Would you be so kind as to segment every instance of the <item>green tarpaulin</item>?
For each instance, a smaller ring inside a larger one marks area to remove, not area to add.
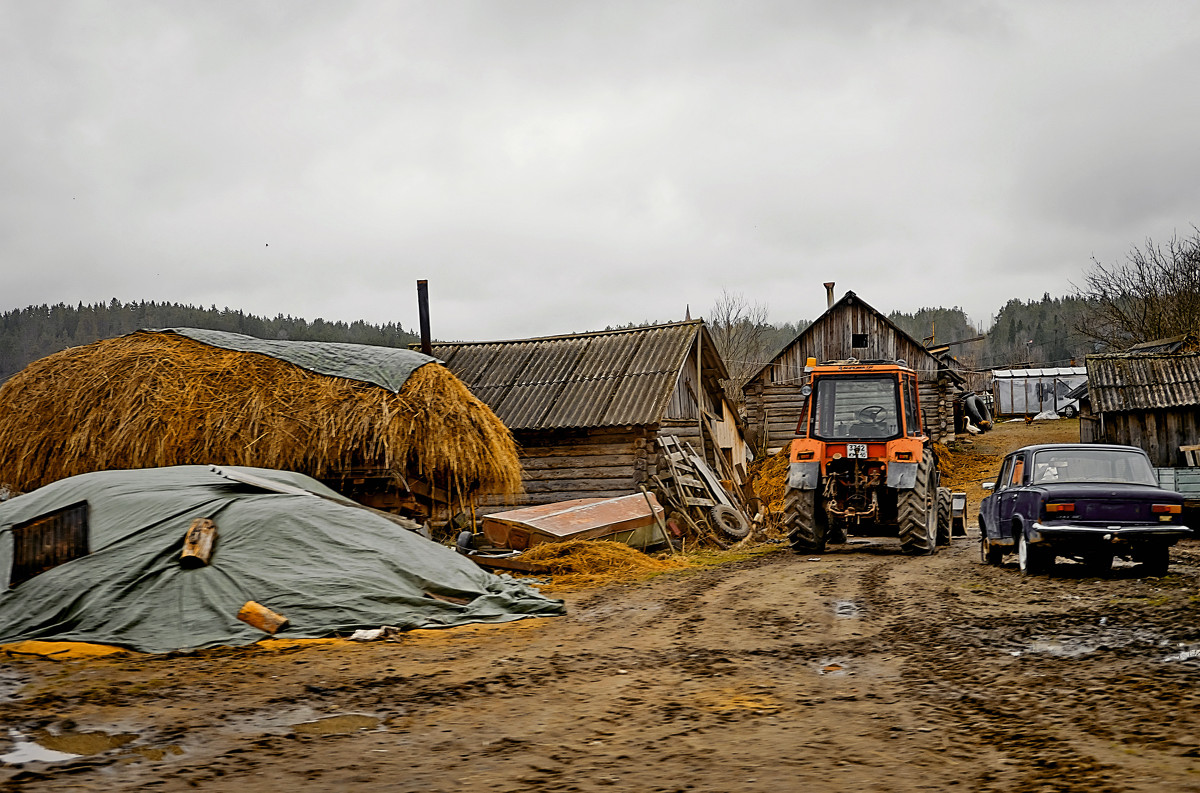
[[[342,497],[307,476],[288,472],[230,467],[227,471],[261,477],[302,492],[286,494],[227,479],[206,465],[91,473],[65,479],[0,504],[0,574],[6,587],[12,582],[15,528],[25,550],[40,529],[33,522],[71,506],[86,504],[88,553],[18,583],[0,595],[0,644],[31,639],[105,643],[151,652],[253,643],[267,635],[235,617],[247,600],[259,602],[291,621],[279,637],[316,638],[389,625],[408,630],[563,614],[564,605],[511,578],[487,573],[462,556]],[[187,570],[178,562],[185,535],[195,518],[211,518],[219,529],[211,565]]]
[[[439,360],[409,349],[346,343],[278,340],[267,340],[236,333],[194,328],[145,329],[149,333],[174,333],[211,346],[236,351],[258,353],[279,359],[316,373],[375,384],[396,393],[401,389],[413,371],[427,363]]]

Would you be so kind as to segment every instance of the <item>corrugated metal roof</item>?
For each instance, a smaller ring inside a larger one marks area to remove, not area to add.
[[[1164,354],[1158,353],[1091,355],[1086,358],[1090,399],[1095,412],[1115,412],[1200,405],[1200,353]]]
[[[698,320],[657,326],[532,339],[494,342],[433,344],[434,354],[512,429],[546,429],[655,424],[660,421],[675,388],[679,373],[704,323]],[[711,355],[712,341],[705,330],[704,343]]]
[[[995,379],[1018,378],[1031,378],[1035,379],[1047,377],[1080,376],[1087,374],[1087,368],[1083,366],[1077,367],[1058,367],[993,370],[992,374]]]

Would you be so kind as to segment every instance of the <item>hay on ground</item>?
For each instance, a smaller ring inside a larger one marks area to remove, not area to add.
[[[632,580],[653,573],[686,568],[690,565],[684,560],[674,557],[659,560],[622,543],[600,540],[571,540],[557,543],[541,543],[523,554],[520,559],[548,568],[553,578],[554,587],[578,587]]]
[[[369,383],[317,374],[266,355],[216,348],[173,333],[140,332],[67,350],[36,361],[0,387],[0,481],[25,492],[59,479],[91,471],[196,464],[243,465],[296,471],[317,478],[332,478],[354,468],[382,468],[467,495],[481,489],[507,494],[521,492],[521,472],[516,446],[506,426],[445,367],[431,362],[416,369],[398,394]]]

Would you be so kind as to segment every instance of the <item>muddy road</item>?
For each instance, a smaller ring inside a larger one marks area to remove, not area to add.
[[[932,557],[904,558],[893,540],[861,540],[814,558],[774,549],[725,566],[666,574],[634,584],[567,593],[567,617],[408,635],[394,643],[333,642],[182,654],[62,660],[10,654],[0,674],[0,718],[8,729],[0,789],[23,791],[112,790],[679,791],[841,790],[1126,791],[1200,790],[1200,604],[1200,542],[1174,548],[1170,576],[1145,579],[1135,565],[1119,562],[1108,579],[1089,578],[1063,561],[1052,578],[1022,578],[1011,562],[1000,569],[981,565],[975,531]],[[28,758],[49,750],[65,752],[55,763]]]

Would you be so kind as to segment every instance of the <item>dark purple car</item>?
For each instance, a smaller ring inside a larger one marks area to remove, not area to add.
[[[1049,444],[1024,447],[1006,456],[996,482],[983,485],[994,491],[980,503],[981,557],[985,564],[999,565],[1006,553],[1017,552],[1020,570],[1029,576],[1050,571],[1057,556],[1077,558],[1098,575],[1108,571],[1116,555],[1141,563],[1150,575],[1165,575],[1169,562],[1169,547],[1192,532],[1182,521],[1184,496],[1159,487],[1150,461],[1144,450],[1127,446],[1088,444]]]

